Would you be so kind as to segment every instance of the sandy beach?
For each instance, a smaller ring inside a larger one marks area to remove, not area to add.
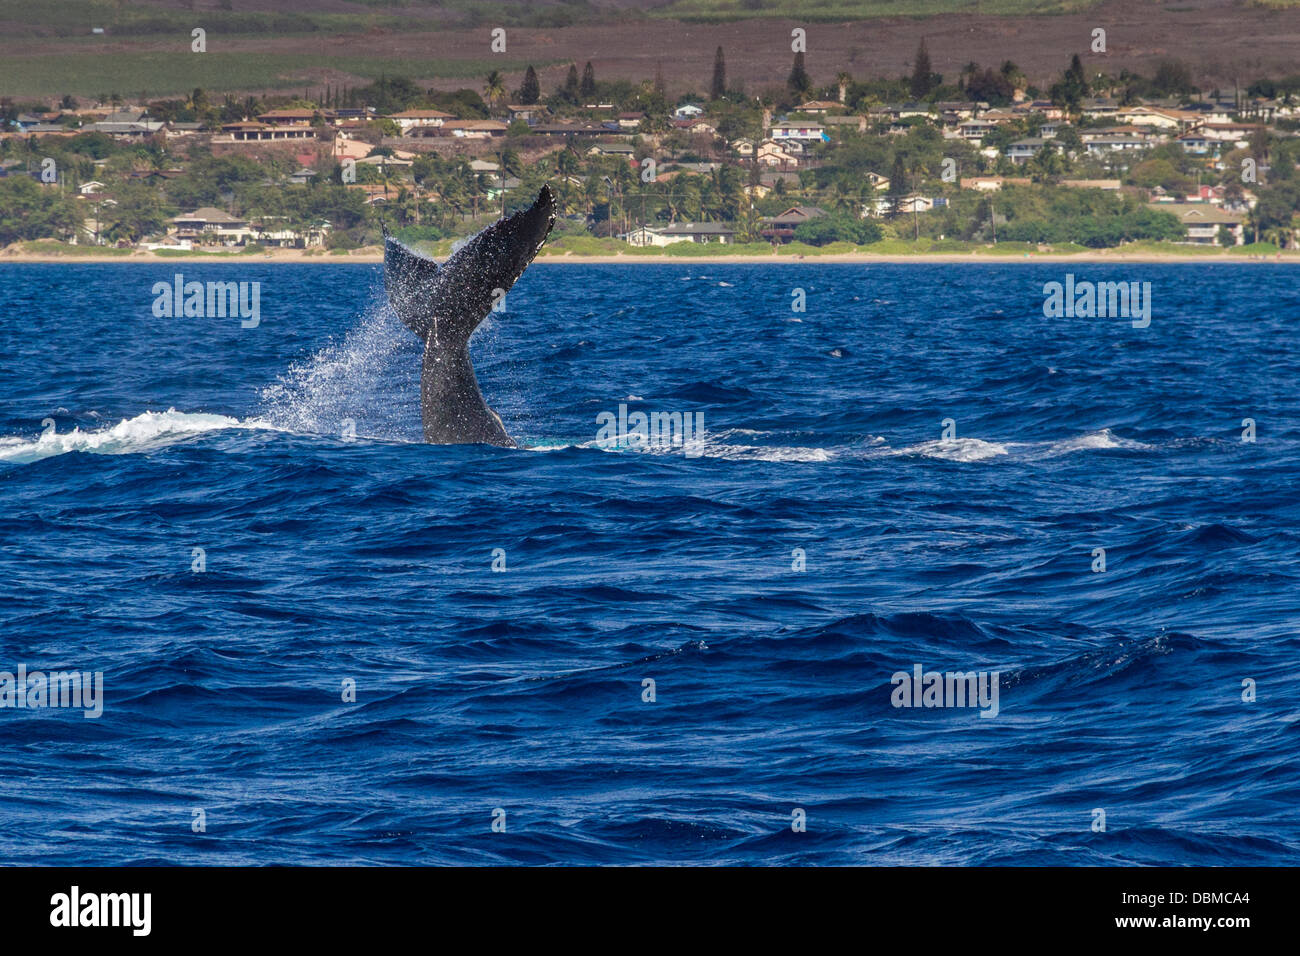
[[[642,254],[591,255],[562,251],[539,254],[535,264],[766,264],[770,265],[906,263],[925,264],[1052,263],[1148,263],[1155,264],[1256,263],[1300,264],[1300,252],[1287,251],[1266,256],[1217,250],[1192,250],[1185,253],[1171,253],[1112,249],[1066,253],[1009,251],[1003,252],[985,249],[976,252],[893,254],[860,252],[818,255],[781,254],[769,255],[664,255]],[[257,254],[219,253],[176,255],[161,255],[137,249],[127,254],[58,254],[38,253],[12,248],[0,251],[0,263],[158,263],[246,264],[253,263],[316,264],[379,264],[384,260],[379,247],[368,247],[341,255],[293,249],[275,250]]]

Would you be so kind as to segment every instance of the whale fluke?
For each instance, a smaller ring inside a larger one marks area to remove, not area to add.
[[[475,235],[441,266],[385,233],[384,276],[387,298],[401,321],[425,343],[421,383],[421,406],[425,442],[445,444],[481,442],[514,447],[498,416],[482,400],[468,352],[468,342],[482,320],[527,268],[555,224],[555,198],[549,186],[543,186],[533,206],[500,220]]]

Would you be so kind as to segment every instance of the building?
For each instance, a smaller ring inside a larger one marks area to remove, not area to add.
[[[1244,245],[1243,215],[1226,211],[1208,203],[1150,203],[1149,207],[1156,210],[1175,214],[1187,231],[1184,242],[1201,245],[1215,245],[1219,243],[1221,230],[1231,235],[1235,245]]]
[[[519,105],[506,105],[509,122],[522,121],[531,125],[548,114],[548,108],[541,104]]]
[[[786,121],[772,124],[769,129],[769,135],[772,140],[781,143],[793,141],[803,143],[829,142],[830,139],[823,124],[810,121],[794,122]]]
[[[987,192],[1000,191],[1005,185],[1031,185],[1032,179],[1020,177],[986,176],[962,177],[959,184],[961,189],[971,189],[976,191]]]
[[[258,121],[273,126],[310,127],[317,118],[323,121],[336,118],[332,111],[300,108],[275,109],[258,115]]]
[[[431,124],[411,127],[405,135],[412,138],[447,137],[480,140],[505,137],[509,125],[499,120],[461,120],[447,119],[436,125]]]
[[[404,135],[409,135],[410,131],[418,128],[441,127],[448,121],[456,118],[451,114],[433,109],[411,109],[392,114],[388,118],[398,125]]]
[[[316,130],[309,126],[278,126],[258,121],[242,121],[221,125],[221,131],[226,142],[256,142],[302,140],[316,138]]]
[[[798,166],[799,160],[792,149],[787,148],[789,144],[784,145],[768,141],[761,144],[754,153],[754,159],[759,165],[772,167],[793,168]]]
[[[796,205],[773,217],[766,217],[761,220],[761,236],[771,242],[787,243],[791,241],[798,226],[812,219],[826,215],[825,210],[815,206]]]
[[[735,243],[735,229],[727,223],[711,222],[686,222],[657,227],[642,226],[623,236],[633,246],[664,246],[675,242],[716,243],[722,244]]]
[[[1041,137],[1028,137],[1013,142],[1004,148],[1003,153],[1012,163],[1023,164],[1029,161],[1043,148],[1047,141]]]
[[[252,238],[253,232],[248,221],[233,216],[221,210],[211,207],[202,207],[190,213],[179,215],[171,220],[176,230],[175,234],[177,239],[211,244],[240,245]]]
[[[833,110],[840,110],[844,108],[844,105],[836,101],[808,101],[796,107],[794,111],[797,113],[816,116],[823,116]]]

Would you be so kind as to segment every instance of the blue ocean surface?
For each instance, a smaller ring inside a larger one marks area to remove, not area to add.
[[[174,264],[5,264],[0,273],[0,670],[13,675],[0,716],[0,862],[11,864],[1297,864],[1300,860],[1300,591],[1297,568],[1300,467],[1300,280],[1287,265],[817,265],[533,265],[472,342],[481,389],[522,448],[422,444],[418,344],[383,304],[379,266],[178,261]],[[1043,316],[1044,283],[1089,280],[1151,282],[1151,320]],[[259,282],[259,320],[155,316],[155,282]],[[998,707],[898,707],[899,682],[920,671],[997,674]],[[599,441],[598,415],[702,412],[704,434],[691,448]],[[102,714],[29,705],[34,672],[102,672]]]

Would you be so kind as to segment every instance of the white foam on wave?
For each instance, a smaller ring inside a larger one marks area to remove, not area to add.
[[[524,451],[549,452],[575,448],[589,449],[614,454],[629,454],[684,457],[688,459],[717,459],[738,461],[791,462],[816,462],[832,460],[836,454],[833,450],[817,447],[790,446],[735,443],[727,440],[737,435],[754,436],[769,434],[747,429],[731,429],[715,434],[705,433],[702,438],[687,445],[643,445],[617,444],[602,440],[537,440],[521,447]]]
[[[1142,450],[1149,448],[1146,444],[1117,436],[1108,428],[1073,438],[1050,443],[1044,451],[1048,454],[1066,454],[1077,451],[1107,449]]]
[[[1008,455],[1009,449],[1007,444],[972,438],[955,438],[929,441],[897,450],[890,450],[893,455],[911,455],[960,462],[978,462]]]
[[[929,441],[899,449],[887,448],[872,452],[868,457],[894,456],[915,456],[966,463],[991,461],[1004,458],[1014,460],[1035,460],[1088,451],[1117,449],[1128,450],[1147,450],[1149,445],[1115,435],[1108,427],[1073,438],[1051,441],[990,441],[974,438],[963,438]]]
[[[230,429],[274,429],[271,423],[258,419],[244,421],[224,415],[179,412],[172,408],[164,412],[147,411],[133,418],[124,419],[111,427],[83,432],[78,427],[64,434],[49,429],[34,439],[12,436],[0,437],[0,462],[24,464],[72,452],[112,455],[146,452],[187,440],[203,434]]]

